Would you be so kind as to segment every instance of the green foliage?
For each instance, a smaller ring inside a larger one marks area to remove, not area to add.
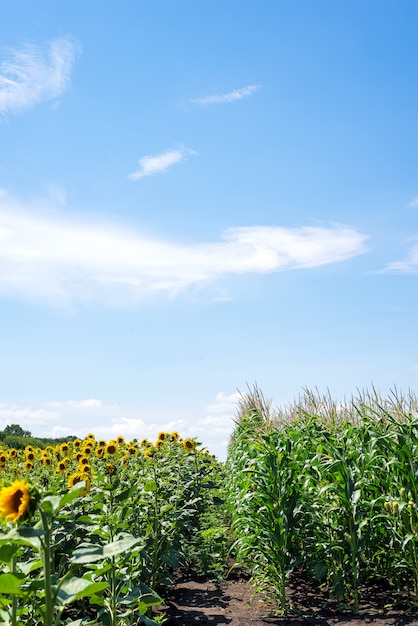
[[[412,588],[414,601],[418,601],[418,405],[414,397],[404,398],[395,395],[384,402],[375,394],[357,398],[349,404],[337,405],[327,397],[317,398],[308,391],[303,402],[279,414],[273,414],[258,391],[244,397],[240,415],[230,444],[227,463],[228,502],[231,515],[238,561],[250,567],[256,590],[279,599],[283,613],[288,609],[285,587],[287,579],[296,566],[311,572],[331,589],[338,598],[350,602],[354,613],[359,611],[361,582],[370,577],[382,577],[397,587]]]

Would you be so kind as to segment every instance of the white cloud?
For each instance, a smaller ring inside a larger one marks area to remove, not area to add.
[[[47,405],[48,407],[61,408],[82,409],[101,408],[103,405],[101,401],[96,399],[89,399],[85,400],[79,401],[72,400],[68,400],[64,402],[60,402],[56,401],[48,403]]]
[[[300,227],[294,228],[253,226],[228,229],[218,241],[185,245],[152,238],[137,231],[124,229],[114,224],[94,223],[78,218],[43,213],[42,216],[19,206],[7,198],[0,200],[0,295],[42,300],[58,306],[68,306],[78,302],[97,303],[114,306],[130,306],[145,298],[157,294],[173,296],[189,288],[217,281],[229,276],[309,268],[343,261],[366,251],[365,242],[367,237],[350,227],[338,224],[327,227]]]
[[[128,175],[128,178],[133,181],[156,174],[164,172],[174,165],[186,160],[188,156],[197,154],[195,151],[181,146],[177,149],[172,149],[154,156],[145,156],[139,160],[139,169]]]
[[[417,197],[413,199],[408,205],[409,208],[418,208],[418,197]]]
[[[19,49],[8,49],[8,56],[0,63],[0,113],[4,115],[22,113],[40,103],[58,97],[67,89],[73,64],[79,45],[75,40],[69,37],[63,37],[51,41],[44,47],[28,44]]]
[[[212,95],[206,96],[200,98],[192,99],[191,102],[198,105],[204,106],[213,104],[230,103],[247,98],[257,91],[262,87],[258,85],[248,85],[246,87],[234,90],[225,94]]]
[[[414,244],[410,249],[405,259],[400,261],[395,261],[388,264],[385,269],[380,271],[380,273],[390,273],[413,274],[418,274],[418,244]]]

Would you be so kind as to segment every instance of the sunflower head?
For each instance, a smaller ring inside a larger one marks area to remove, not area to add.
[[[31,497],[30,488],[24,480],[17,480],[9,486],[2,488],[0,492],[0,516],[7,521],[17,522],[27,518],[31,513]]]
[[[165,441],[167,438],[167,433],[163,431],[162,431],[158,433],[157,439],[161,441]]]
[[[82,491],[81,495],[84,496],[88,493],[91,487],[91,483],[90,479],[88,475],[83,473],[84,472],[75,472],[75,473],[71,475],[69,479],[68,484],[69,489],[73,488],[76,484],[82,481],[85,481],[86,485],[85,489]]]
[[[119,435],[117,438],[117,442],[119,445],[123,445],[125,444],[125,440],[123,436]]]
[[[115,455],[117,452],[118,446],[116,442],[114,441],[110,441],[106,447],[105,452],[106,455]]]
[[[195,444],[193,440],[189,438],[187,438],[183,440],[182,443],[183,448],[187,451],[193,451],[195,448]]]
[[[115,473],[116,471],[116,466],[111,463],[107,463],[106,466],[106,470],[105,468],[106,474],[111,475]]]
[[[62,473],[66,471],[66,463],[62,462],[64,461],[59,461],[57,464],[56,469],[56,473],[58,474]]]

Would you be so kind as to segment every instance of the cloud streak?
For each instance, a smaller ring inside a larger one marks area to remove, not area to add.
[[[327,227],[310,227],[287,228],[276,226],[251,226],[230,228],[223,233],[219,241],[184,245],[150,237],[140,232],[104,222],[89,222],[83,219],[59,215],[39,215],[4,198],[0,198],[0,295],[35,299],[65,306],[79,302],[112,305],[132,305],[145,298],[158,294],[173,296],[192,287],[214,282],[229,276],[271,272],[314,267],[343,261],[366,251],[366,236],[350,227],[338,224]]]
[[[418,243],[415,243],[410,249],[406,256],[403,260],[391,262],[382,270],[378,273],[386,273],[409,274],[418,274]]]
[[[10,114],[21,114],[42,102],[58,97],[68,88],[71,72],[76,55],[80,47],[77,41],[69,37],[64,37],[53,40],[43,47],[31,44],[27,44],[21,48],[8,49],[6,58],[0,63],[0,113],[6,116]]]
[[[142,178],[165,172],[171,167],[186,160],[188,156],[197,154],[196,152],[187,148],[181,147],[177,149],[171,149],[159,154],[152,156],[145,156],[138,160],[139,168],[128,175],[128,179],[135,181]]]
[[[230,103],[244,99],[249,97],[261,88],[259,85],[250,85],[239,89],[233,90],[225,94],[211,95],[191,100],[191,103],[202,106],[206,106],[214,104]]]

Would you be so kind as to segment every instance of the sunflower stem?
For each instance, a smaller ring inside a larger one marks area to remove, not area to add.
[[[17,626],[17,600],[16,595],[12,595],[12,611],[11,622],[12,626]],[[13,555],[10,562],[10,571],[14,574],[15,574],[16,562],[15,556]]]
[[[44,578],[45,605],[44,620],[44,626],[53,626],[53,615],[54,611],[53,598],[51,586],[51,530],[46,513],[40,508],[40,512],[44,533],[45,533],[41,541],[42,551],[42,558]]]

